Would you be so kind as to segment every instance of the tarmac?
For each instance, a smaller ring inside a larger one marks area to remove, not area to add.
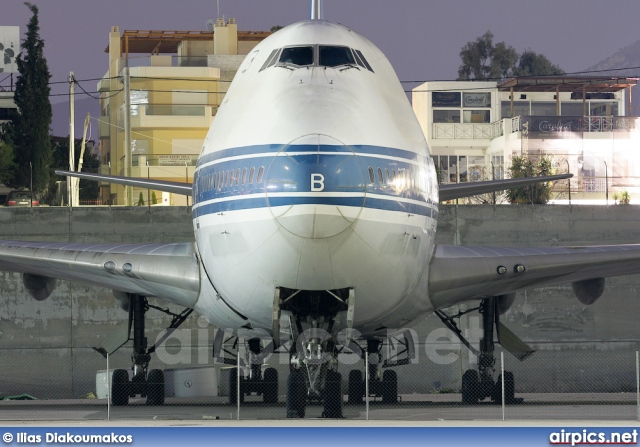
[[[343,419],[325,419],[321,417],[323,409],[319,404],[308,404],[305,419],[286,419],[286,406],[283,402],[273,405],[264,404],[256,397],[248,397],[240,406],[239,416],[237,404],[228,404],[225,398],[167,398],[163,406],[147,406],[144,399],[132,398],[129,405],[124,407],[107,407],[106,399],[11,401],[0,401],[0,426],[203,426],[240,427],[335,426],[341,427],[392,426],[446,427],[451,426],[481,427],[590,426],[640,426],[636,393],[532,394],[517,395],[523,402],[503,407],[488,401],[473,405],[462,405],[459,393],[437,395],[401,395],[398,404],[388,405],[371,400],[368,411],[365,405],[343,405]]]

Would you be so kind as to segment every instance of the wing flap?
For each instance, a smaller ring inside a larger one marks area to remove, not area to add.
[[[640,245],[520,248],[494,247],[470,247],[438,245],[430,267],[429,286],[430,296],[436,308],[443,308],[468,300],[500,295],[514,292],[528,288],[541,287],[585,280],[589,279],[640,273]],[[519,274],[517,266],[522,266],[525,270]],[[500,267],[504,267],[505,273],[500,273]]]
[[[58,278],[91,284],[125,292],[160,298],[187,307],[192,307],[197,300],[200,286],[200,272],[198,260],[193,243],[162,244],[136,244],[114,245],[43,243],[16,241],[1,241],[0,246],[0,270],[10,271]]]

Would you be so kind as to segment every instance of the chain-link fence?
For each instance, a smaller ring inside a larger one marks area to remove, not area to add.
[[[200,345],[166,343],[153,353],[147,370],[136,376],[131,366],[132,346],[126,345],[107,358],[88,348],[3,349],[0,353],[0,421],[39,420],[186,420],[231,419],[258,420],[300,418],[341,418],[357,420],[585,420],[637,420],[640,410],[638,389],[638,355],[635,346],[601,349],[595,344],[545,345],[524,362],[497,348],[493,366],[479,372],[477,359],[465,349],[436,343],[418,343],[412,360],[392,362],[384,348],[381,353],[355,350],[336,348],[332,356],[319,351],[307,353],[296,361],[289,342],[275,352],[254,348],[244,339],[235,339],[226,346],[228,357],[212,357],[212,343]]]

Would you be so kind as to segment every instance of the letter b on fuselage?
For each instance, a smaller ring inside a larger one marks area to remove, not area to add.
[[[325,186],[324,183],[324,179],[325,181],[324,175],[317,173],[312,173],[311,176],[311,191],[314,192],[318,192],[323,191]]]

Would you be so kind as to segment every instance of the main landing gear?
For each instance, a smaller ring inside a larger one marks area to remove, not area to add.
[[[124,308],[129,311],[129,319],[117,328],[104,345],[96,350],[104,355],[113,353],[125,343],[130,340],[131,327],[133,326],[133,334],[134,350],[132,356],[132,372],[130,380],[130,371],[123,369],[114,370],[111,380],[111,401],[114,406],[126,406],[129,402],[129,398],[137,396],[146,397],[146,405],[164,405],[165,391],[164,373],[160,369],[148,369],[152,354],[158,345],[164,341],[170,334],[172,330],[180,326],[194,309],[186,309],[180,314],[174,314],[167,309],[163,309],[149,304],[146,297],[137,295],[127,295]],[[157,309],[174,317],[164,337],[160,338],[156,344],[148,348],[145,332],[145,313],[151,308]]]
[[[368,392],[369,396],[381,397],[382,404],[396,404],[398,401],[397,373],[392,370],[386,370],[381,373],[380,367],[384,367],[388,365],[382,362],[382,354],[383,340],[379,339],[369,339],[367,343],[366,351],[369,362],[366,364],[369,379]],[[349,372],[348,385],[348,403],[351,405],[357,405],[362,404],[364,398],[367,394],[367,386],[361,370],[352,370]],[[360,355],[364,358],[364,350],[362,350]],[[398,362],[393,365],[403,364],[406,362]]]
[[[504,381],[504,401],[508,404],[517,403],[520,399],[515,399],[515,384],[513,372],[504,371],[504,379],[500,373],[497,380],[493,380],[496,361],[494,353],[495,346],[494,335],[494,326],[497,330],[498,341],[504,349],[510,352],[519,359],[523,360],[535,352],[499,322],[500,299],[508,300],[512,297],[492,297],[483,300],[478,308],[459,313],[454,316],[449,316],[442,311],[436,312],[445,325],[451,329],[458,337],[478,358],[478,370],[470,369],[464,372],[461,385],[462,403],[467,404],[476,404],[488,397],[495,403],[502,403],[503,379]],[[480,341],[480,349],[476,350],[463,336],[454,319],[478,309],[482,317],[482,329],[483,337]]]
[[[264,368],[264,359],[275,350],[273,340],[267,341],[258,337],[253,337],[245,340],[245,358],[241,359],[240,372],[237,368],[232,370],[229,376],[229,404],[237,404],[239,397],[240,403],[244,402],[245,396],[254,394],[262,397],[264,403],[275,405],[278,401],[278,371],[271,367]],[[214,342],[214,356],[217,362],[231,365],[238,366],[238,359],[226,346],[231,342],[233,351],[238,349],[239,337],[232,335],[226,339],[223,331],[217,330]],[[238,390],[238,377],[240,381],[240,386]]]

